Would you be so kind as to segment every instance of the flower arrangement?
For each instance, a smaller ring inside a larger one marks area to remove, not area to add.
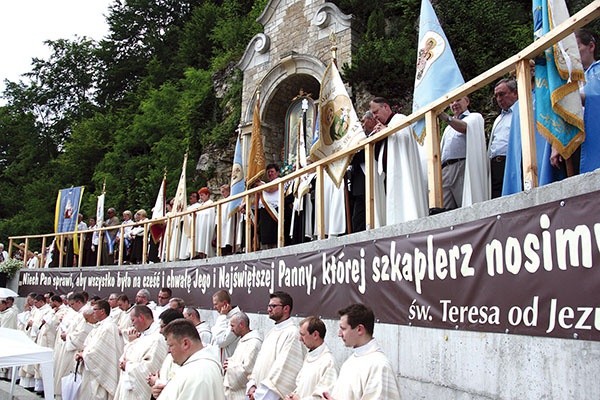
[[[23,261],[18,260],[14,259],[8,259],[0,264],[0,273],[4,273],[7,275],[8,279],[12,279],[17,272],[21,269],[23,265]]]

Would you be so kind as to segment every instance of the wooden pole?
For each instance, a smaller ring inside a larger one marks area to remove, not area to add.
[[[428,158],[427,159],[427,170],[429,201],[429,207],[443,207],[443,193],[442,188],[441,165],[439,130],[436,110],[431,110],[425,114],[426,135],[425,138],[425,144]]]
[[[373,143],[369,143],[364,147],[365,155],[365,194],[366,230],[375,229],[375,211],[374,188],[374,175],[376,172],[374,169],[374,156],[375,146]],[[357,171],[353,173],[359,173],[362,171]]]
[[[532,104],[531,73],[531,68],[528,58],[518,62],[516,70],[517,74],[517,84],[519,103],[521,137],[522,155],[523,189],[526,191],[538,186],[538,171],[537,166],[534,125],[535,117]]]

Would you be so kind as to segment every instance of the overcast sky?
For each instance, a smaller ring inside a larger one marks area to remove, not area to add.
[[[98,40],[107,35],[108,29],[104,16],[108,13],[108,7],[112,0],[0,0],[0,76],[0,92],[5,89],[4,80],[18,81],[21,74],[31,71],[31,59],[35,57],[40,58],[47,58],[50,53],[49,48],[42,43],[46,40],[72,39],[76,36],[85,36]]]

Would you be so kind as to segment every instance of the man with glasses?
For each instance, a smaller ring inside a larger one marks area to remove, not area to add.
[[[323,397],[328,400],[389,399],[400,399],[400,394],[397,379],[390,362],[373,336],[375,318],[372,310],[362,304],[354,304],[338,311],[340,318],[338,335],[347,347],[353,348],[353,353],[342,365],[338,378],[331,394],[324,392]]]
[[[268,317],[274,321],[275,325],[266,336],[258,356],[247,386],[247,394],[250,400],[263,400],[280,399],[294,390],[296,377],[303,364],[304,350],[300,342],[298,329],[290,318],[293,307],[293,299],[288,293],[277,291],[270,295],[270,301],[267,307]]]
[[[154,318],[157,323],[162,312],[169,308],[169,301],[172,297],[172,290],[166,287],[160,288],[157,298],[157,304],[154,310]]]

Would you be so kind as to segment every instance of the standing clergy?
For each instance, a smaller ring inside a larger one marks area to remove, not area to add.
[[[326,326],[322,320],[314,316],[310,316],[301,321],[300,326],[300,341],[306,346],[309,351],[305,358],[304,363],[296,379],[296,389],[286,397],[286,400],[302,400],[321,399],[322,394],[331,390],[337,378],[337,371],[335,367],[335,361],[331,352],[324,342],[326,331]]]
[[[60,334],[56,340],[63,343],[58,347],[54,354],[55,358],[55,371],[54,378],[55,394],[59,396],[62,394],[62,386],[61,379],[75,369],[75,355],[79,352],[83,351],[85,342],[89,334],[95,326],[96,321],[94,315],[93,307],[84,307],[84,298],[80,293],[76,293],[69,300],[70,305],[75,312],[68,325],[59,330]]]
[[[13,329],[17,329],[17,316],[18,312],[15,307],[9,305],[8,299],[0,299],[0,327],[5,328]]]
[[[237,345],[239,338],[232,330],[230,324],[231,319],[233,316],[242,311],[236,306],[232,306],[230,294],[225,290],[218,290],[212,297],[213,307],[219,313],[212,328],[212,344],[220,349],[221,357],[222,362],[233,355]]]
[[[200,337],[202,342],[205,347],[210,345],[212,340],[212,333],[207,321],[202,321],[199,313],[197,309],[193,307],[185,307],[183,311],[183,317],[191,321],[195,325]]]
[[[373,333],[375,318],[371,309],[361,304],[354,304],[339,311],[340,318],[338,335],[343,341],[346,347],[350,347],[354,349],[353,353],[342,365],[338,378],[331,393],[324,393],[324,398],[328,400],[391,399],[400,399],[400,394],[397,379],[389,360],[373,337]]]
[[[428,210],[426,192],[426,168],[423,164],[421,150],[410,127],[406,127],[389,136],[386,143],[382,150],[386,152],[376,155],[382,164],[386,164],[386,225],[391,225],[420,218],[428,215]],[[377,96],[370,103],[370,110],[378,121],[377,125],[373,129],[374,134],[388,127],[393,127],[401,124],[405,116],[393,112],[387,100]]]
[[[196,212],[196,233],[195,258],[203,259],[204,258],[214,256],[215,252],[212,246],[213,239],[215,234],[215,226],[216,214],[215,207],[210,207]],[[200,207],[213,205],[213,201],[210,198],[211,192],[207,187],[203,187],[198,190],[199,202]]]
[[[119,366],[121,372],[115,396],[115,400],[148,400],[151,395],[151,389],[147,382],[147,377],[159,369],[167,353],[167,347],[164,338],[159,331],[159,324],[154,322],[153,312],[146,305],[136,305],[131,312],[131,319],[134,330],[130,331],[130,340],[125,347],[124,353],[119,360]]]
[[[225,400],[221,365],[215,353],[209,348],[204,348],[197,331],[192,322],[184,319],[178,319],[169,323],[163,330],[169,350],[174,362],[180,366],[171,380],[167,382],[157,400],[205,399],[218,400]]]
[[[118,331],[116,324],[109,318],[110,306],[106,300],[98,300],[93,307],[94,316],[97,321],[97,326],[88,336],[84,345],[84,350],[76,355],[76,360],[82,360],[83,364],[82,378],[79,398],[87,400],[110,400],[114,397],[118,383],[119,373],[118,360],[123,351],[123,340]]]
[[[183,216],[183,226],[181,236],[179,251],[179,259],[183,260],[192,258],[192,243],[196,241],[192,234],[197,235],[197,232],[191,232],[193,231],[192,227],[194,223],[194,217],[195,213],[191,213]],[[196,191],[189,194],[189,204],[187,207],[187,211],[192,211],[198,209],[200,206],[199,201],[199,195]],[[194,231],[198,228],[194,227]]]
[[[250,322],[248,317],[244,312],[239,312],[231,317],[230,323],[231,331],[240,339],[233,355],[223,362],[224,368],[226,370],[224,379],[225,395],[227,400],[246,400],[246,386],[255,363],[257,356],[262,344],[262,338],[259,332],[250,330]]]
[[[267,334],[260,351],[247,386],[247,393],[251,399],[260,400],[280,399],[294,390],[296,377],[302,366],[304,356],[304,352],[298,337],[298,330],[290,318],[293,307],[293,299],[287,292],[277,291],[270,295],[270,301],[267,308],[269,318],[275,321],[275,325]]]

